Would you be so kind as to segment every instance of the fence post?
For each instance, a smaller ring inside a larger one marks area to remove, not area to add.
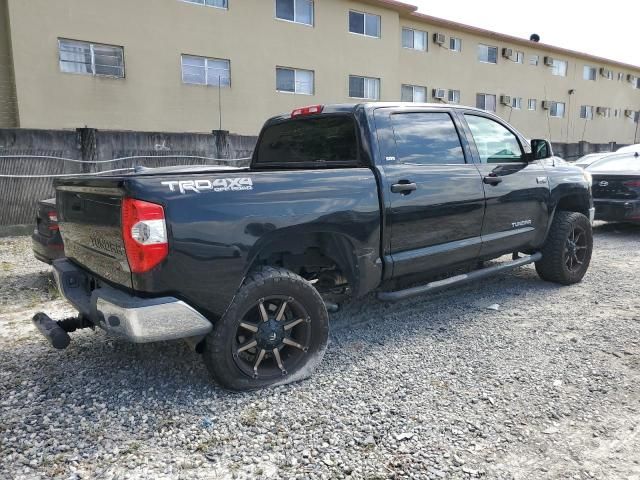
[[[81,160],[89,162],[97,160],[97,129],[85,127],[76,129],[78,137],[78,145],[79,147]],[[96,164],[83,163],[81,166],[81,173],[90,173],[93,166],[95,171],[99,171]]]
[[[230,159],[229,131],[223,130],[213,130],[212,134],[214,138],[214,142],[216,151],[215,154],[215,158],[224,159]]]

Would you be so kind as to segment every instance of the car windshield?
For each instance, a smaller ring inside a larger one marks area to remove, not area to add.
[[[626,155],[622,157],[612,158],[605,158],[595,163],[588,167],[588,170],[593,172],[602,171],[640,171],[640,158],[636,153],[631,155]]]

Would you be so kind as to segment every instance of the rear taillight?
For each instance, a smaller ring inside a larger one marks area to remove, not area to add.
[[[122,203],[122,232],[126,253],[130,268],[133,273],[142,273],[148,271],[160,263],[168,254],[168,246],[164,210],[161,205],[129,198],[125,198]]]
[[[55,223],[59,222],[58,221],[57,211],[49,211],[47,215],[49,221]]]
[[[633,180],[629,181],[623,182],[623,185],[627,187],[640,187],[640,180]]]

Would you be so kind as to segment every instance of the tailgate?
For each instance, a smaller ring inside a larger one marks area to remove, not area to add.
[[[109,281],[131,288],[132,280],[121,232],[121,216],[122,190],[117,187],[82,186],[72,184],[70,185],[58,185],[56,189],[60,230],[64,243],[66,256],[95,274]]]

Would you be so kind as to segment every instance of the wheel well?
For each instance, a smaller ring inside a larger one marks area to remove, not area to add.
[[[276,239],[261,248],[251,264],[249,270],[262,266],[268,266],[281,267],[291,271],[313,282],[321,293],[325,293],[330,290],[342,290],[343,294],[350,295],[352,291],[357,291],[358,281],[356,257],[352,243],[343,235],[328,233],[311,233],[302,235],[294,234]]]
[[[556,207],[556,211],[567,211],[578,212],[583,214],[588,217],[589,215],[589,205],[588,201],[584,196],[580,195],[570,195],[560,199]]]

